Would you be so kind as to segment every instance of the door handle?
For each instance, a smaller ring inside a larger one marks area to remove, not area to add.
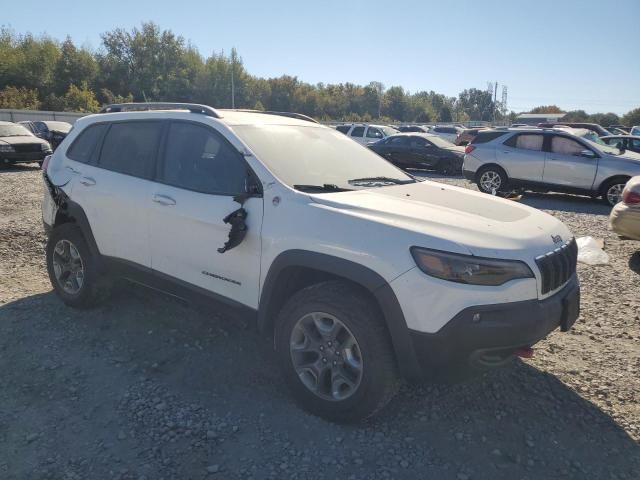
[[[96,185],[96,180],[91,177],[81,177],[80,182],[82,185],[87,186],[92,186]]]
[[[155,194],[153,198],[153,201],[163,206],[171,206],[176,205],[176,201],[173,198],[166,195],[159,194]]]
[[[75,174],[78,174],[81,173],[77,170],[70,166],[66,166],[65,169]]]

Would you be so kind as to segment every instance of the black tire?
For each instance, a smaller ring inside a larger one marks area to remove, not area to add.
[[[498,177],[500,185],[496,188],[496,192],[503,192],[508,190],[509,179],[505,171],[500,167],[496,165],[488,165],[479,169],[476,174],[476,183],[480,191],[484,193],[493,194],[493,189],[487,189],[483,181],[483,175],[488,173],[492,173]]]
[[[628,181],[630,177],[614,177],[604,182],[600,190],[600,195],[603,201],[606,205],[613,206],[619,202],[615,201],[612,201],[611,197],[609,194],[611,189],[621,185],[620,193]]]
[[[54,290],[64,303],[74,308],[89,308],[104,300],[110,291],[110,283],[105,272],[102,272],[97,260],[90,250],[79,228],[70,222],[53,228],[46,246],[46,261],[49,278]],[[77,293],[68,293],[56,276],[53,259],[56,246],[61,240],[65,240],[75,247],[82,261],[83,274],[83,282]]]
[[[355,286],[345,281],[328,281],[305,288],[296,293],[285,305],[277,317],[274,332],[274,342],[276,353],[287,383],[294,397],[301,407],[311,413],[332,421],[341,422],[356,422],[369,417],[381,410],[393,397],[397,391],[398,381],[397,369],[389,335],[378,310],[371,300]],[[328,400],[311,391],[299,377],[294,366],[290,345],[294,328],[300,319],[312,312],[321,312],[334,316],[347,327],[357,342],[361,354],[362,370],[360,382],[352,395],[347,398],[338,400]]]

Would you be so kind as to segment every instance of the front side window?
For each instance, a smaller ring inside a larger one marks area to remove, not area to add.
[[[551,144],[551,151],[555,153],[567,155],[577,155],[587,148],[575,140],[565,137],[559,136],[553,136]]]
[[[160,141],[162,126],[161,122],[136,121],[134,122],[113,123],[105,137],[99,162],[100,167],[117,172],[143,178],[151,178],[155,162],[155,158]]]
[[[67,152],[67,157],[75,161],[86,163],[90,161],[93,155],[97,150],[97,146],[108,127],[108,124],[95,124],[88,127],[80,133]]]
[[[346,135],[351,127],[348,125],[340,125],[336,127],[336,130]]]
[[[383,134],[378,129],[373,127],[369,127],[367,131],[367,138],[374,138],[379,139],[383,138]]]
[[[391,179],[391,183],[413,183],[415,180],[369,149],[365,148],[336,131],[325,127],[290,125],[243,125],[234,127],[234,130],[271,172],[283,182],[292,187],[296,185],[334,185],[340,188],[351,189],[363,186],[349,180],[383,177]]]
[[[410,143],[411,147],[416,148],[423,148],[428,145],[427,141],[425,139],[418,137],[411,137]]]
[[[34,125],[35,128],[38,133],[42,134],[47,133],[48,129],[46,124],[42,122],[35,122]]]
[[[351,132],[351,136],[354,137],[363,137],[365,128],[362,126],[357,126],[359,127],[354,127],[353,131]]]
[[[402,145],[406,145],[408,142],[408,140],[406,136],[399,136],[395,137],[392,137],[389,142],[390,144],[398,146]]]
[[[246,191],[247,168],[242,157],[224,138],[207,127],[185,122],[177,122],[170,125],[167,138],[163,166],[162,180],[166,183],[175,186],[204,193],[228,195],[235,195]]]

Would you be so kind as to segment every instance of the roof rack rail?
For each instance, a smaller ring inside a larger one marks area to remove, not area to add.
[[[311,117],[303,114],[296,113],[290,112],[268,111],[257,110],[251,109],[230,109],[230,111],[242,112],[251,113],[256,113],[283,116],[311,122],[319,124],[319,122]]]
[[[137,102],[133,103],[127,103],[111,104],[102,108],[99,113],[112,113],[128,111],[164,110],[187,110],[193,113],[201,114],[215,118],[222,118],[220,114],[213,108],[205,105],[190,103],[156,102]]]

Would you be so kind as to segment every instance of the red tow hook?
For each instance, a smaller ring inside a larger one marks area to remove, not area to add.
[[[533,348],[529,347],[525,347],[523,348],[517,349],[514,354],[521,358],[526,358],[528,359],[533,357],[534,356],[534,352]]]

